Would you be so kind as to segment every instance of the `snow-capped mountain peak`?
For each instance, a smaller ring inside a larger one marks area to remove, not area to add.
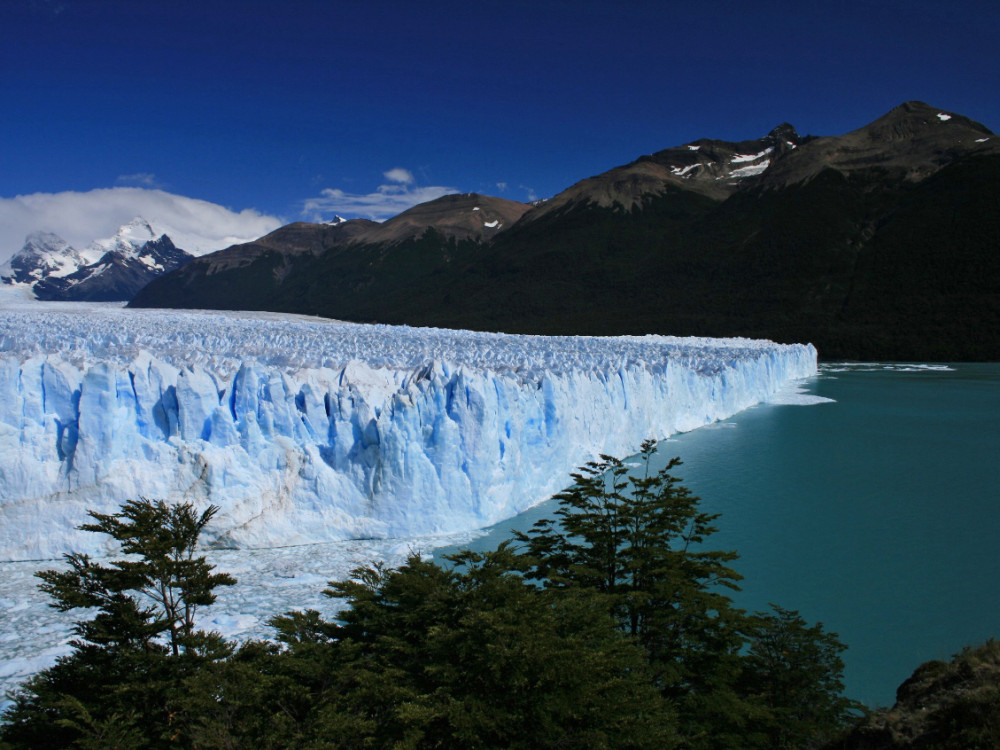
[[[120,227],[112,237],[93,241],[88,249],[92,250],[102,255],[108,252],[113,252],[128,258],[137,257],[140,250],[146,243],[156,239],[163,234],[155,232],[149,222],[141,217],[136,217]]]
[[[51,277],[61,278],[73,273],[94,260],[72,246],[57,234],[45,231],[36,231],[28,235],[22,248],[0,266],[0,278],[9,283],[31,284],[44,278]]]
[[[29,234],[26,238],[21,254],[33,253],[34,254],[56,254],[64,252],[66,249],[72,247],[64,239],[55,233],[43,231],[37,231]]]
[[[94,240],[82,252],[75,249],[59,236],[49,232],[35,232],[29,235],[22,249],[0,268],[0,279],[9,284],[22,284],[30,287],[39,300],[127,301],[151,280],[182,265],[191,259],[191,255],[177,248],[165,233],[158,233],[146,219],[137,217],[122,226],[109,238]]]

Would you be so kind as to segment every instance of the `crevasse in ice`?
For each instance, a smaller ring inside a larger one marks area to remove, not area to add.
[[[141,496],[221,506],[206,541],[217,546],[266,547],[342,539],[425,535],[475,529],[513,515],[560,490],[573,468],[602,453],[628,455],[647,437],[661,438],[718,420],[764,400],[790,381],[816,373],[815,348],[741,339],[682,339],[670,337],[537,337],[351,324],[288,316],[95,308],[84,312],[0,311],[0,560],[48,559],[69,550],[103,553],[96,535],[75,531],[90,509],[113,513],[124,500]]]

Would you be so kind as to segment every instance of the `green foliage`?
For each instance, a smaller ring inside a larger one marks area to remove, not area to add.
[[[82,530],[107,534],[118,542],[125,557],[105,565],[95,563],[86,555],[74,553],[64,556],[70,569],[66,571],[48,570],[37,574],[44,582],[39,588],[56,599],[53,606],[63,611],[75,608],[97,608],[100,613],[92,620],[79,623],[76,631],[87,642],[109,648],[154,650],[154,639],[164,635],[174,656],[204,641],[195,631],[194,617],[198,607],[215,602],[214,587],[235,584],[235,579],[225,574],[213,574],[204,557],[195,557],[197,538],[219,508],[211,506],[198,516],[190,504],[170,505],[163,501],[127,501],[118,514],[88,513],[97,522],[81,525]]]
[[[277,644],[257,641],[251,641],[244,644],[227,659],[207,662],[184,680],[182,688],[173,702],[176,720],[183,735],[196,748],[239,748],[252,747],[261,750],[276,750],[297,745],[305,736],[308,715],[313,703],[308,684],[287,668],[287,661]]]
[[[138,716],[134,710],[126,715],[115,713],[103,718],[95,719],[85,705],[75,697],[68,695],[56,704],[62,716],[54,721],[59,728],[69,730],[78,737],[73,745],[84,750],[105,750],[110,747],[119,750],[137,750],[144,746],[144,739],[138,727]]]
[[[940,738],[939,747],[943,750],[989,750],[1000,747],[1000,684],[994,684],[962,696],[937,712],[933,718],[934,733]]]
[[[596,591],[603,595],[619,630],[636,638],[644,647],[658,689],[677,709],[679,730],[685,747],[791,747],[840,727],[853,704],[841,698],[843,662],[838,658],[843,645],[818,625],[808,628],[796,612],[778,608],[776,616],[750,616],[734,606],[727,593],[737,590],[740,577],[729,565],[738,555],[706,547],[718,516],[698,510],[699,501],[671,472],[681,463],[676,458],[654,473],[649,468],[656,446],[649,440],[641,446],[641,472],[632,475],[622,461],[606,455],[573,474],[574,484],[559,495],[558,521],[545,519],[517,538],[525,547],[526,575],[551,589]]]
[[[743,670],[740,680],[740,689],[748,698],[766,709],[754,730],[770,748],[780,749],[803,747],[807,742],[833,737],[861,711],[860,704],[843,697],[842,675],[844,667],[840,654],[846,649],[835,634],[824,632],[821,625],[808,626],[798,613],[772,604],[773,613],[757,613],[752,622],[749,647],[743,657]]]
[[[72,653],[25,684],[5,718],[2,738],[19,747],[170,747],[179,738],[180,726],[172,705],[184,679],[207,663],[227,657],[231,651],[218,635],[195,629],[196,610],[215,601],[214,588],[236,583],[231,576],[214,573],[204,557],[194,555],[198,537],[218,509],[212,506],[198,516],[191,504],[169,505],[161,500],[128,501],[116,515],[89,513],[95,522],[79,528],[109,535],[119,543],[123,557],[104,565],[76,552],[65,556],[69,569],[40,571],[40,588],[54,598],[53,606],[62,611],[78,608],[97,609],[93,617],[76,623]]]
[[[469,553],[460,556],[461,569],[449,570],[415,557],[395,572],[374,567],[355,571],[355,580],[335,584],[329,593],[349,599],[333,641],[348,659],[338,671],[338,684],[321,696],[317,734],[321,741],[345,747],[370,743],[377,747],[665,747],[671,745],[669,711],[649,681],[640,650],[617,633],[602,601],[581,593],[559,597],[527,582],[514,570],[515,558],[507,548],[484,555]],[[317,639],[308,636],[303,639],[308,652]]]
[[[607,595],[612,613],[621,630],[637,638],[644,648],[662,693],[678,704],[683,722],[694,721],[700,711],[693,708],[709,698],[718,703],[737,676],[743,617],[724,592],[735,590],[740,576],[728,566],[737,554],[704,549],[703,543],[714,531],[715,516],[698,511],[698,500],[670,473],[680,462],[675,459],[653,475],[648,469],[655,445],[649,440],[641,448],[643,474],[631,476],[622,461],[605,455],[573,475],[574,485],[559,495],[558,523],[548,518],[537,523],[530,533],[518,535],[530,565],[527,576],[545,581],[545,585],[588,588]],[[735,709],[739,701],[725,696]]]

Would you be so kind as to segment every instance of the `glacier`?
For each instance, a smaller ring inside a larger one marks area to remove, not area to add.
[[[202,613],[199,624],[231,638],[272,637],[267,618],[292,607],[311,607],[332,618],[341,604],[320,594],[327,581],[344,579],[355,566],[379,560],[391,566],[441,545],[467,544],[478,529],[546,498],[565,485],[570,470],[601,453],[629,454],[647,437],[661,437],[717,421],[757,402],[814,403],[796,387],[817,369],[812,346],[781,346],[768,342],[660,337],[552,338],[347,324],[314,318],[259,313],[129,310],[107,304],[36,301],[0,293],[0,561],[0,694],[69,652],[77,613],[53,610],[33,575],[63,552],[110,553],[95,535],[75,531],[90,509],[113,513],[124,499],[141,495],[222,506],[209,531],[210,561],[239,580]]]
[[[110,305],[62,304],[0,308],[0,561],[44,560],[72,550],[98,555],[111,553],[95,535],[77,531],[88,510],[113,513],[124,500],[140,496],[221,506],[204,541],[214,548],[266,548],[334,541],[461,533],[506,519],[559,491],[574,468],[601,454],[630,455],[645,438],[662,438],[719,420],[769,398],[791,382],[816,374],[816,350],[810,345],[780,345],[769,341],[668,337],[544,337],[356,324],[293,315],[124,309]]]

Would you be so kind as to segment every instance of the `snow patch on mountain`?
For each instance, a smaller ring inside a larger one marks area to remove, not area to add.
[[[758,164],[754,164],[734,170],[727,177],[738,179],[758,175],[764,172],[770,164],[770,160],[765,160]]]
[[[702,166],[700,162],[683,167],[673,167],[671,170],[672,174],[679,177],[683,177],[696,168]]]
[[[756,161],[769,154],[775,149],[773,147],[769,147],[758,153],[750,155],[746,154],[740,154],[734,155],[731,159],[731,163],[744,163]]]
[[[661,438],[717,421],[772,396],[787,382],[816,373],[816,351],[810,346],[746,340],[662,337],[538,337],[350,324],[292,316],[78,307],[67,313],[0,309],[0,560],[49,558],[69,550],[106,552],[92,536],[75,531],[90,509],[111,513],[126,499],[141,496],[221,505],[208,542],[218,546],[263,547],[358,538],[381,538],[463,532],[510,517],[559,490],[573,468],[601,453],[628,454],[647,437]]]

